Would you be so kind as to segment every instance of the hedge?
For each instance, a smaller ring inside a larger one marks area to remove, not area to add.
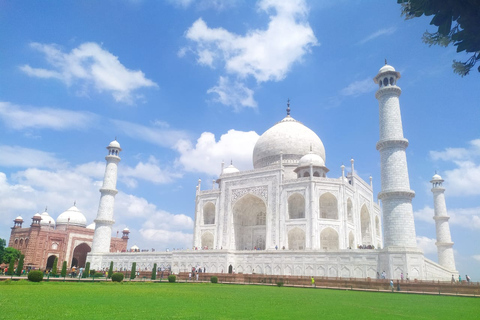
[[[112,274],[111,278],[113,282],[122,282],[124,278],[124,274],[122,273],[117,272]]]
[[[33,270],[29,272],[27,278],[28,276],[28,280],[32,282],[41,282],[43,279],[43,272],[39,270]]]
[[[176,282],[176,276],[172,274],[168,276],[168,280],[171,284],[172,283]]]

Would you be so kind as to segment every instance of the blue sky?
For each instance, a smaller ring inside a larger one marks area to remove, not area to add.
[[[0,1],[0,199],[0,238],[8,239],[13,218],[20,215],[29,223],[32,216],[46,207],[55,219],[75,202],[90,223],[96,216],[105,163],[106,147],[116,136],[122,147],[113,234],[127,226],[131,229],[130,245],[136,244],[144,249],[186,248],[191,246],[196,184],[202,178],[202,189],[209,189],[219,173],[222,161],[234,163],[240,169],[252,169],[251,152],[258,136],[285,116],[286,100],[291,99],[292,116],[314,130],[324,142],[330,177],[341,176],[340,166],[354,158],[356,172],[366,180],[372,175],[376,195],[380,190],[379,155],[375,148],[378,137],[378,103],[374,96],[376,87],[372,80],[386,59],[403,76],[397,84],[404,90],[400,98],[405,137],[411,142],[407,150],[411,187],[417,193],[413,203],[418,243],[432,260],[437,261],[430,180],[436,170],[445,179],[447,205],[458,270],[480,280],[480,187],[479,73],[475,71],[464,79],[454,74],[451,68],[452,60],[466,58],[452,47],[429,47],[420,41],[424,30],[432,30],[426,17],[406,21],[400,16],[401,8],[395,1],[223,1],[113,1]]]

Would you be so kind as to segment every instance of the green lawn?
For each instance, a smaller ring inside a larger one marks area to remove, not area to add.
[[[480,298],[453,297],[390,293],[361,292],[319,289],[266,286],[182,283],[76,283],[51,282],[30,283],[25,280],[16,283],[0,282],[0,319],[167,319],[369,319],[478,319],[480,312]]]

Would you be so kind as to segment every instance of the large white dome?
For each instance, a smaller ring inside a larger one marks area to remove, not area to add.
[[[87,221],[85,216],[78,210],[76,206],[72,206],[71,208],[59,215],[59,216],[56,221],[58,227],[60,225],[79,226],[82,227],[86,227],[86,223]]]
[[[325,149],[323,144],[318,135],[300,122],[288,115],[285,118],[266,131],[258,140],[254,148],[253,155],[253,164],[255,169],[265,167],[279,162],[280,158],[280,154],[283,154],[283,163],[288,164],[297,165],[300,159],[311,151],[321,157],[325,164]]]

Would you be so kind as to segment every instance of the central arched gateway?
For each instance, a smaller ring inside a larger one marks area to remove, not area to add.
[[[263,200],[256,196],[249,194],[247,194],[237,201],[233,208],[234,233],[235,237],[235,250],[249,250],[258,249],[263,250],[265,249],[266,235],[266,206]]]
[[[87,244],[83,243],[79,245],[74,249],[72,260],[70,267],[74,266],[79,268],[80,267],[85,267],[87,254],[91,251],[91,247]]]

